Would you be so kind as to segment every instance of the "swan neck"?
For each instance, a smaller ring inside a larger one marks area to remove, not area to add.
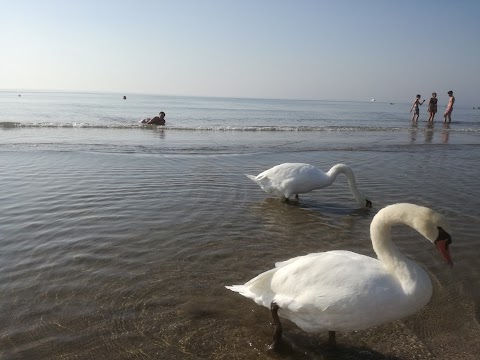
[[[371,224],[371,239],[373,248],[378,258],[388,269],[395,268],[398,263],[407,261],[405,257],[394,244],[391,238],[391,232],[392,224],[387,221],[380,221],[376,218],[374,218]]]
[[[342,173],[346,175],[351,192],[359,204],[363,207],[365,204],[366,198],[359,192],[354,174],[352,170],[349,166],[342,164],[337,164],[330,169],[327,173],[330,179],[330,183],[333,183],[337,176]]]
[[[420,266],[406,258],[395,245],[391,238],[391,230],[394,225],[399,224],[405,224],[414,227],[411,218],[412,214],[407,211],[399,213],[392,207],[388,207],[383,209],[376,215],[372,221],[370,229],[372,244],[374,250],[378,258],[388,270],[391,273],[398,279],[406,293],[412,293],[416,291],[415,288],[417,283],[416,279],[428,276]]]

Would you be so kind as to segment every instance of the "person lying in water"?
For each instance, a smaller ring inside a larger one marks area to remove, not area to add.
[[[140,123],[146,124],[157,125],[165,125],[165,121],[164,116],[165,118],[165,113],[162,111],[161,111],[158,116],[152,117],[154,118],[149,118],[143,119]]]

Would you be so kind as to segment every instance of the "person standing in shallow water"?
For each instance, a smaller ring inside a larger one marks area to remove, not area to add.
[[[159,116],[156,116],[150,119],[151,118],[147,118],[141,121],[141,123],[153,125],[165,125],[165,114],[162,110],[159,114]]]
[[[434,117],[437,111],[437,103],[438,99],[437,98],[437,94],[434,92],[433,92],[428,105],[429,118],[428,120],[429,122],[434,120]]]
[[[415,99],[412,105],[412,107],[410,111],[411,112],[413,111],[414,113],[412,117],[412,121],[417,121],[419,117],[419,105],[422,105],[425,101],[424,99],[421,103],[420,101],[421,95],[419,94],[417,94]]]
[[[453,105],[455,102],[455,98],[453,95],[453,91],[449,90],[451,91],[448,91],[448,94],[450,98],[445,112],[444,115],[444,122],[447,122],[447,118],[449,123],[450,121],[451,123],[451,115],[453,111]]]

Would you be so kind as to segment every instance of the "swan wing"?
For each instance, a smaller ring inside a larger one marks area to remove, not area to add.
[[[285,196],[287,198],[293,194],[304,193],[326,186],[330,183],[329,178],[324,172],[312,165],[301,163],[285,163],[273,167],[261,173],[255,177],[247,175],[247,176],[261,186],[265,192]]]
[[[403,292],[400,282],[377,259],[347,251],[332,251],[321,253],[315,253],[298,257],[277,263],[275,268],[264,272],[243,285],[226,286],[231,290],[253,300],[258,304],[270,308],[273,301],[280,306],[279,315],[290,320],[306,332],[316,332],[325,330],[342,331],[361,330],[406,316],[414,312],[409,296]]]
[[[297,311],[302,308],[313,307],[324,311],[338,306],[343,307],[342,302],[370,291],[374,285],[378,285],[382,288],[386,288],[392,280],[391,276],[384,268],[378,260],[365,256],[347,251],[332,251],[321,253],[314,253],[293,258],[283,262],[276,263],[276,267],[257,276],[243,285],[235,285],[228,288],[254,300],[259,304],[269,308],[273,300],[282,308],[289,308],[293,311]]]
[[[398,306],[403,302],[404,296],[400,284],[384,267],[377,259],[346,251],[332,251],[300,257],[279,267],[271,279],[271,291],[275,294],[273,299],[280,307],[280,315],[291,320],[306,331],[313,332],[324,330],[358,330],[378,324],[391,319],[397,312]],[[378,311],[382,311],[382,316],[378,316]]]
[[[275,300],[279,306],[289,308],[293,311],[297,311],[303,307],[313,306],[318,310],[324,311],[328,309],[333,309],[337,306],[343,307],[342,302],[358,296],[367,291],[371,290],[373,283],[377,284],[387,279],[391,281],[391,277],[378,260],[365,256],[347,251],[332,251],[328,252],[311,254],[295,258],[279,264],[271,282],[271,288],[276,293]]]

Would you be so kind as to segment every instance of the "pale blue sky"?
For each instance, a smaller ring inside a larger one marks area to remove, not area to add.
[[[444,1],[322,0],[180,0],[162,1],[130,0],[0,0],[0,88],[21,91],[32,89],[94,91],[211,96],[310,99],[401,101],[410,102],[418,92],[428,99],[432,91],[437,91],[442,102],[446,101],[448,90],[453,89],[459,105],[480,107],[480,1],[470,0]]]

